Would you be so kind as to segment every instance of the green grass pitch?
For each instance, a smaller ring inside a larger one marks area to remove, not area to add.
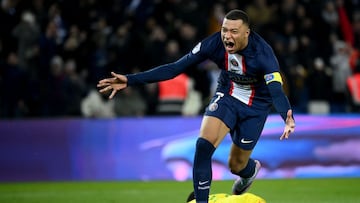
[[[88,182],[37,182],[15,183],[0,183],[0,202],[3,203],[184,203],[188,194],[192,189],[192,184],[190,181],[182,182],[169,181],[129,182],[117,181],[105,182]],[[251,188],[248,192],[261,196],[269,203],[360,203],[360,178],[348,178],[346,179],[264,179],[256,180]],[[230,193],[230,189],[232,185],[232,181],[214,181],[212,185],[211,193]]]

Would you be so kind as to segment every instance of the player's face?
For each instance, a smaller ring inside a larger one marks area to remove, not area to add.
[[[231,20],[224,18],[221,30],[221,34],[223,43],[227,52],[231,54],[235,53],[243,49],[247,46],[248,42],[248,38],[250,31],[249,27],[245,24],[244,24],[242,20]]]

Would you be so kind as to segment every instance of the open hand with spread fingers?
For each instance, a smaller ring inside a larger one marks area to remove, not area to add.
[[[281,139],[279,140],[288,139],[289,135],[294,132],[295,128],[295,122],[293,116],[292,110],[288,110],[287,115],[284,131],[280,138]]]
[[[99,91],[100,93],[104,93],[110,91],[111,91],[111,93],[109,97],[109,99],[112,99],[118,91],[123,89],[127,87],[127,78],[125,75],[117,74],[113,72],[111,72],[111,75],[114,77],[102,79],[98,82],[97,87],[101,89]]]

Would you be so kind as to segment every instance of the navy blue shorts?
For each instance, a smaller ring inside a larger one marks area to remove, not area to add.
[[[206,108],[205,115],[209,116],[213,116],[218,118],[224,122],[230,129],[230,133],[233,143],[239,147],[245,150],[253,150],[261,134],[268,115],[271,110],[261,110],[252,108],[243,103],[237,99],[229,95],[217,92],[212,99],[208,107]]]

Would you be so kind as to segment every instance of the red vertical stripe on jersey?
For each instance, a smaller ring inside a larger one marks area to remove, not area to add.
[[[242,55],[241,59],[242,57],[242,73],[245,74],[246,72],[246,66],[245,61],[245,57]]]
[[[255,93],[255,90],[254,85],[251,85],[251,93],[248,104],[250,106],[252,105]],[[243,74],[247,73],[246,72],[246,67],[245,58],[246,57],[242,56],[242,66]]]
[[[228,64],[229,66],[228,61],[228,54],[229,53],[225,52],[225,68],[227,72],[229,69],[229,67]],[[229,94],[231,95],[233,91],[234,86],[232,81],[230,79],[230,85]]]

